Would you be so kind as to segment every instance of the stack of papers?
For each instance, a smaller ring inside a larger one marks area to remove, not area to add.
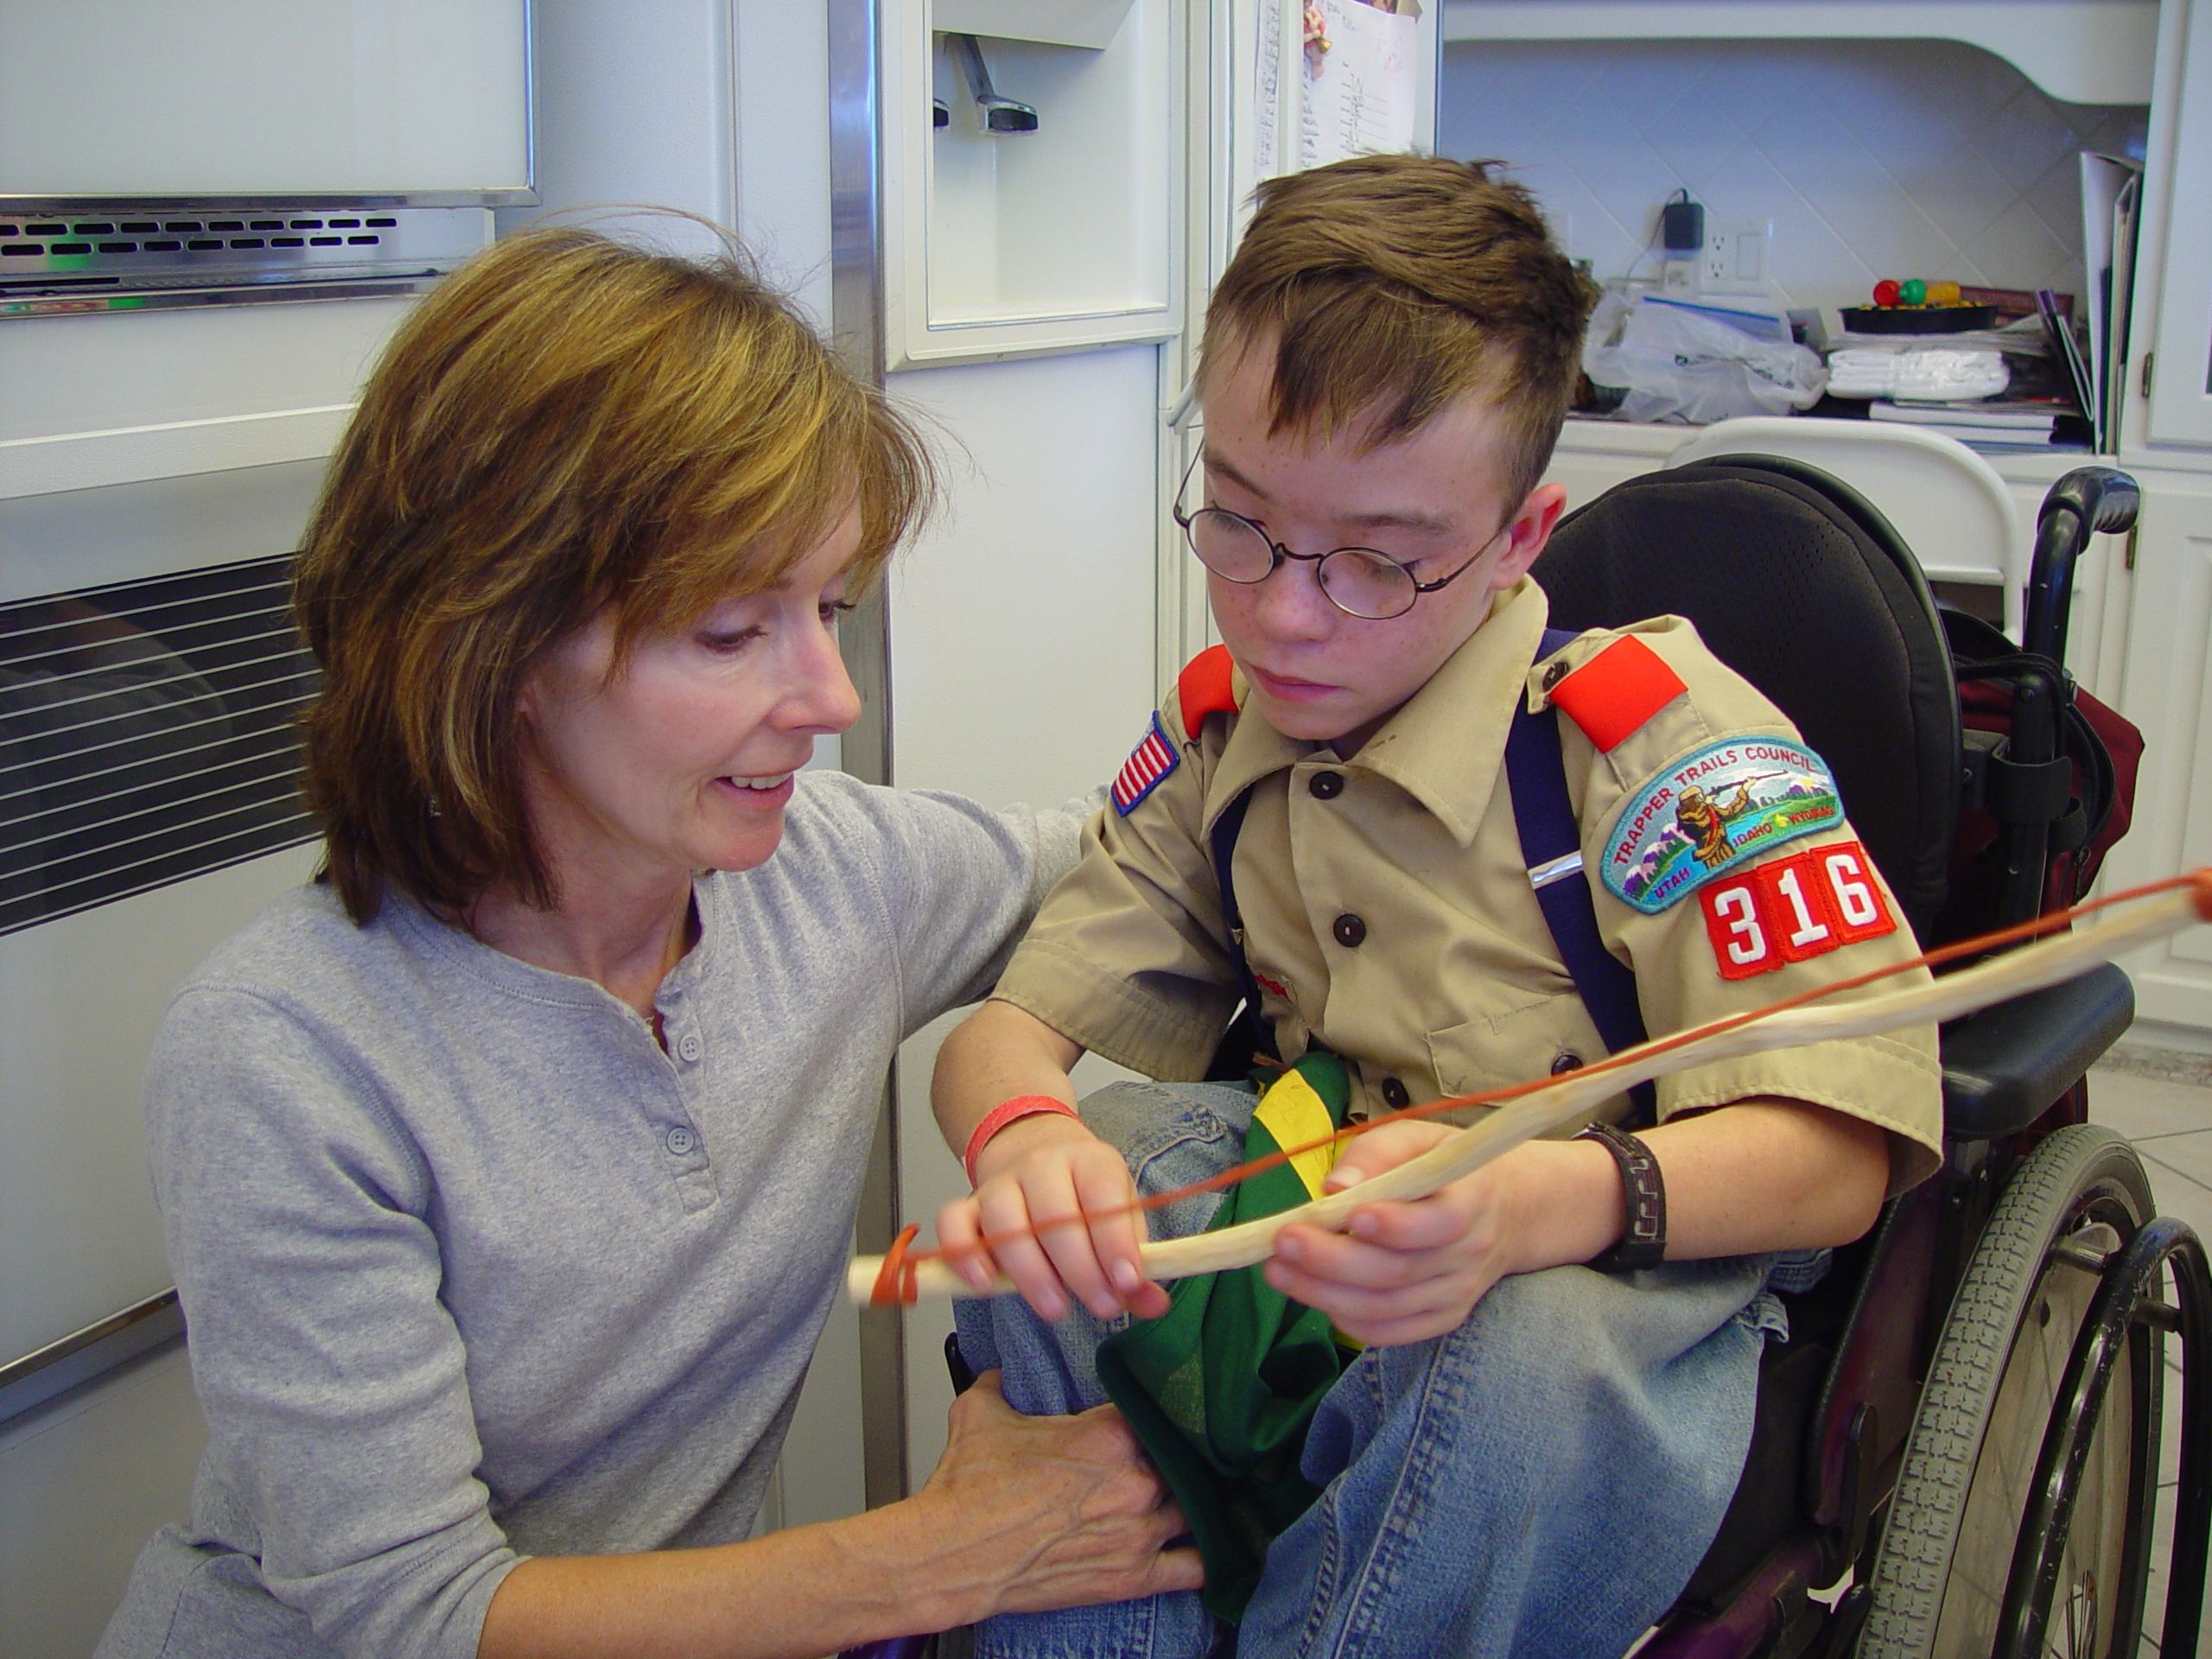
[[[2042,449],[2063,438],[2058,422],[2076,413],[2070,406],[2044,401],[1993,400],[1925,404],[1875,402],[1868,406],[1870,419],[1924,425],[1978,448],[2008,449]]]
[[[2108,454],[2117,449],[2128,357],[2132,294],[2142,171],[2140,162],[2086,151],[2081,156],[2085,265],[2090,291],[2087,310],[2090,341],[2084,369],[2084,411],[2090,418],[2095,449]]]

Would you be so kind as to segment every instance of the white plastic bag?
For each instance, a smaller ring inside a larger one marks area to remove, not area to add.
[[[1761,340],[1727,322],[1679,304],[1609,291],[1598,302],[1586,335],[1582,365],[1594,385],[1626,389],[1619,413],[1630,422],[1673,421],[1702,424],[1742,416],[1782,414],[1811,406],[1827,386],[1827,372],[1815,352],[1784,340]]]

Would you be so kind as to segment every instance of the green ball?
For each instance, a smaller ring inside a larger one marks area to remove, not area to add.
[[[1904,280],[1900,285],[1899,296],[1903,303],[1909,306],[1919,306],[1925,302],[1927,293],[1927,285],[1923,280],[1916,278]]]

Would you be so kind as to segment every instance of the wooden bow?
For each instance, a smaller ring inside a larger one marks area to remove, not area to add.
[[[1495,1107],[1485,1118],[1424,1154],[1347,1189],[1222,1230],[1146,1243],[1141,1254],[1147,1274],[1158,1282],[1251,1265],[1269,1256],[1276,1233],[1294,1222],[1338,1230],[1360,1204],[1425,1197],[1527,1141],[1588,1118],[1597,1104],[1640,1082],[1716,1060],[1818,1041],[1859,1037],[1914,1024],[1942,1021],[2073,977],[2126,951],[2195,922],[2212,921],[2212,868],[2132,890],[1823,986],[1758,1010],[1740,1013],[1628,1048],[1579,1071],[1486,1092],[1443,1099],[1341,1132],[1339,1141],[1385,1122],[1477,1106]],[[849,1293],[862,1305],[912,1302],[920,1296],[1007,1294],[1014,1287],[1002,1276],[982,1292],[967,1284],[934,1251],[907,1253],[911,1227],[885,1256],[856,1256],[849,1273]],[[1836,1006],[1827,999],[1894,975],[1982,953],[2040,933],[2050,936],[1924,984],[1862,1001]],[[2069,932],[2056,932],[2083,915],[2121,906],[2130,907]],[[1254,1165],[1204,1185],[1222,1186],[1255,1171]],[[1311,1148],[1286,1148],[1272,1163]],[[1160,1195],[1135,1207],[1153,1207],[1172,1195]]]

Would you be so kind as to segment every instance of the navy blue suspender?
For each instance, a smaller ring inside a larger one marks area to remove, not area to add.
[[[1262,1016],[1259,990],[1241,941],[1241,913],[1233,888],[1230,861],[1255,785],[1249,785],[1232,800],[1217,819],[1209,835],[1210,849],[1217,880],[1225,943],[1233,958],[1243,1003],[1217,1048],[1207,1074],[1207,1081],[1240,1081],[1249,1074],[1255,1056],[1280,1061],[1271,1025]]]
[[[1582,866],[1580,828],[1572,808],[1554,708],[1531,714],[1524,699],[1517,703],[1503,756],[1507,779],[1524,862],[1557,950],[1609,1052],[1616,1052],[1646,1039],[1634,973],[1605,946],[1596,919],[1589,881]],[[1629,1090],[1640,1123],[1656,1122],[1656,1090],[1648,1081]],[[1573,631],[1546,629],[1537,652],[1537,661],[1555,652],[1578,636]]]

